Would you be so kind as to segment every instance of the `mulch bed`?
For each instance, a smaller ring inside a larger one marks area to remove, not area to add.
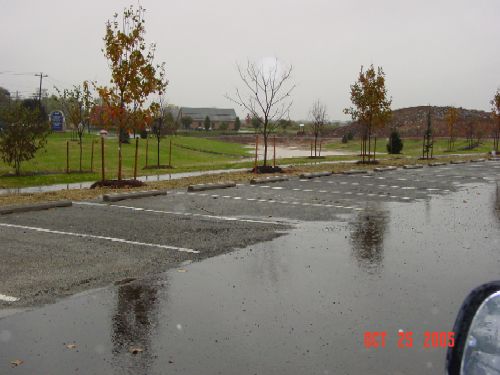
[[[281,173],[283,172],[282,168],[278,167],[268,166],[257,166],[257,171],[255,171],[255,166],[251,171],[251,173],[265,174],[266,173]]]
[[[138,180],[132,180],[134,179],[130,180],[103,180],[96,182],[90,186],[90,189],[94,189],[100,187],[104,187],[116,189],[126,188],[139,187],[144,186],[147,184],[143,182]]]

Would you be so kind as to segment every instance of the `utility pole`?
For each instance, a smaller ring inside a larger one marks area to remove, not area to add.
[[[42,82],[43,78],[48,77],[48,75],[44,75],[43,72],[38,73],[40,74],[36,74],[34,75],[40,77],[39,92],[39,103],[41,106],[42,89]]]

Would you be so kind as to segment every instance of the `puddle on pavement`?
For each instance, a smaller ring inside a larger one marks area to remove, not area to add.
[[[445,349],[422,349],[425,331],[450,331],[463,298],[475,286],[500,277],[500,220],[494,211],[495,195],[493,184],[469,185],[460,192],[408,204],[373,202],[366,206],[371,210],[348,216],[344,222],[302,222],[286,236],[197,263],[185,264],[150,280],[136,281],[64,300],[56,304],[0,319],[0,374],[29,374],[36,373],[64,374],[73,373],[162,374],[169,372],[191,374],[434,374],[443,372]],[[363,334],[368,331],[387,331],[388,338],[386,348],[364,349]],[[397,344],[398,329],[414,331],[414,348],[399,349]],[[19,358],[25,362],[13,370],[9,362]],[[129,353],[133,347],[145,350],[136,354]],[[67,349],[66,343],[75,343],[77,348]]]
[[[311,155],[311,150],[307,148],[290,147],[276,146],[275,150],[276,152],[276,158],[286,158],[307,157]],[[323,148],[320,154],[319,146],[319,142],[318,144],[317,153],[323,156],[335,156],[356,155],[356,152],[342,151],[326,150]],[[274,153],[274,149],[271,141],[267,150],[267,154],[268,160],[272,160]],[[257,151],[259,159],[261,161],[264,157],[264,148],[261,143]],[[253,150],[254,155],[255,153],[255,145],[245,145],[249,150]]]

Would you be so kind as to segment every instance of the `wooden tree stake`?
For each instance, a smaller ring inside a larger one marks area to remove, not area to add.
[[[66,146],[66,173],[69,173],[69,141],[67,141],[66,144],[67,148]]]
[[[135,151],[134,168],[134,180],[138,179],[137,178],[137,168],[138,158],[138,154],[139,138],[136,138],[135,147]]]
[[[94,167],[94,147],[95,143],[93,139],[91,142],[91,156],[90,169],[92,174],[94,170],[93,165]]]
[[[104,137],[102,137],[101,140],[101,163],[102,181],[106,180],[105,179],[105,152],[104,141]]]

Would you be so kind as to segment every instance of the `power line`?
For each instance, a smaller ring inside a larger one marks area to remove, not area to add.
[[[35,74],[35,76],[39,76],[40,78],[39,95],[39,103],[41,103],[42,91],[42,81],[44,77],[48,77],[48,75],[44,75],[43,72],[38,73],[40,74]]]
[[[10,75],[23,76],[32,76],[30,75],[37,73],[35,72],[15,72],[8,70],[4,71],[0,71],[0,74]]]

